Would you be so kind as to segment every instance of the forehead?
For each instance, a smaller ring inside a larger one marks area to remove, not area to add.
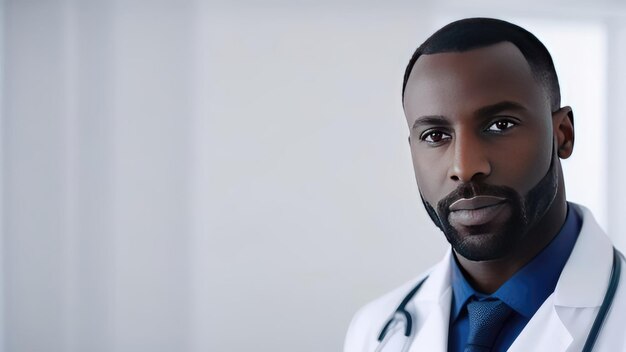
[[[549,111],[549,100],[545,90],[534,76],[528,63],[517,47],[508,41],[463,52],[457,52],[422,55],[416,62],[405,87],[404,104],[408,119],[426,114],[432,114],[445,116],[474,111],[482,107],[507,101],[519,104],[530,110]]]

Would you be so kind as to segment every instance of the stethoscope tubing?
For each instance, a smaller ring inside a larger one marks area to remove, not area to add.
[[[608,288],[604,298],[586,341],[584,346],[582,352],[591,352],[610,308],[614,299],[615,293],[620,280],[621,272],[621,261],[625,260],[623,254],[614,247],[613,250],[613,264]]]

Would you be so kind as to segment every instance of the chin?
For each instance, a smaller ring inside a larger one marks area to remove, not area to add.
[[[501,259],[511,255],[522,237],[520,231],[477,232],[460,234],[456,230],[451,233],[446,233],[447,238],[455,252],[467,259],[473,261],[485,261]]]

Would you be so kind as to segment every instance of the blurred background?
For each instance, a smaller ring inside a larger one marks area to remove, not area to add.
[[[423,211],[413,176],[400,97],[403,72],[411,53],[428,35],[451,20],[473,16],[496,17],[518,23],[538,36],[553,54],[563,90],[563,103],[574,108],[577,132],[574,156],[565,162],[568,199],[589,206],[618,247],[626,250],[626,208],[619,200],[626,197],[626,159],[622,142],[626,129],[622,104],[626,91],[626,5],[621,1],[427,1],[335,1],[51,0],[5,0],[0,3],[1,131],[0,347],[2,351],[176,352],[180,351],[340,351],[351,316],[360,306],[415,276],[439,260],[447,244]]]

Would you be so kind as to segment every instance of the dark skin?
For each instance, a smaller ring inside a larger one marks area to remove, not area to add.
[[[410,144],[416,179],[423,199],[430,204],[436,204],[463,183],[481,183],[512,188],[523,198],[546,174],[554,157],[558,179],[553,201],[544,214],[527,228],[519,242],[509,251],[497,259],[483,260],[469,260],[461,255],[453,248],[456,257],[465,275],[476,290],[489,294],[494,292],[547,245],[559,231],[565,221],[567,205],[560,159],[568,158],[573,151],[574,139],[573,115],[570,107],[564,107],[552,112],[548,92],[535,77],[521,52],[512,43],[502,43],[458,53],[444,53],[421,56],[417,61],[407,83],[404,99],[404,106],[410,133]],[[508,236],[504,224],[511,215],[506,203],[492,220],[489,216],[479,232],[473,227],[453,224],[461,239],[477,247],[494,236]]]

